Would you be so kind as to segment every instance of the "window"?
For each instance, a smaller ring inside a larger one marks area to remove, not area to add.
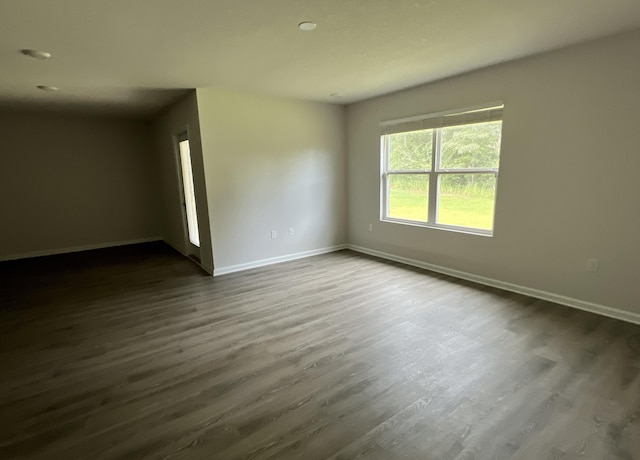
[[[493,231],[495,200],[499,168],[502,120],[502,106],[469,110],[382,123],[381,129],[382,181],[381,205],[383,221],[402,223],[491,235]]]
[[[195,193],[189,142],[186,133],[178,136],[178,142],[182,180],[183,201],[185,209],[187,230],[189,241],[196,247],[200,247],[200,243]]]

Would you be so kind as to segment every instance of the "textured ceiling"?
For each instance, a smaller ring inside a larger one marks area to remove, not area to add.
[[[504,61],[627,30],[640,27],[640,0],[194,0],[0,0],[0,105],[34,104],[67,107],[89,107],[142,115],[155,112],[181,94],[180,89],[215,86],[257,93],[339,103],[348,103]],[[22,56],[18,50],[26,48],[42,49],[54,54],[49,61],[37,61]],[[300,32],[296,25],[306,19],[319,24],[314,32]],[[45,93],[34,88],[39,84],[60,86],[59,93]],[[331,97],[331,93],[343,93],[341,98]]]

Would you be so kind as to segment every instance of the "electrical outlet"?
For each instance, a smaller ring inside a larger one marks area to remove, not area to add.
[[[373,224],[370,223],[368,227],[368,231],[371,232],[373,232]]]
[[[289,232],[289,236],[294,236],[294,228],[292,227],[290,227],[288,231]]]
[[[587,260],[586,267],[586,271],[593,272],[597,272],[599,267],[599,263],[600,263],[599,259],[591,258]]]
[[[277,232],[276,230],[272,230],[271,233],[271,238],[273,239],[277,239]]]

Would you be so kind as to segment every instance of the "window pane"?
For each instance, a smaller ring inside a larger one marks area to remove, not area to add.
[[[444,224],[490,230],[493,228],[496,176],[492,174],[442,174],[439,178],[437,223]]]
[[[388,176],[388,195],[389,197],[387,211],[389,217],[426,222],[428,219],[428,204],[429,176],[425,174],[421,175],[412,174],[394,175],[392,174]]]
[[[389,148],[389,164],[391,170],[409,170],[413,169],[426,170],[431,170],[432,166],[432,152],[433,130],[416,131],[386,135]]]
[[[502,121],[490,122],[450,127],[441,129],[441,146],[440,169],[451,169],[462,168],[466,169],[479,168],[498,168],[499,162]]]
[[[200,247],[199,233],[196,206],[192,168],[190,153],[189,140],[179,141],[179,146],[183,184],[189,241],[196,247]]]

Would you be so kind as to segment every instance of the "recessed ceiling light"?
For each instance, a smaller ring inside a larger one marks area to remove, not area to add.
[[[304,21],[306,22],[300,22],[298,26],[301,31],[312,31],[316,29],[317,25],[316,23],[312,22]]]
[[[39,60],[45,60],[50,58],[51,57],[51,53],[45,51],[39,50],[27,49],[23,49],[25,50],[21,50],[21,53],[26,56]]]
[[[48,92],[55,92],[59,91],[59,88],[54,86],[44,85],[37,85],[37,88],[43,91]]]

